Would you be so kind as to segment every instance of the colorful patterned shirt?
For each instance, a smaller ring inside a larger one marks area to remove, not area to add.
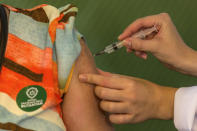
[[[49,5],[44,5],[38,6],[32,9],[23,9],[15,8],[5,5],[3,5],[10,9],[9,22],[9,31],[8,40],[3,65],[0,76],[0,129],[21,130],[54,131],[62,131],[66,129],[62,119],[62,112],[59,104],[62,102],[62,97],[67,90],[72,73],[72,67],[81,50],[79,40],[81,36],[74,27],[74,23],[77,12],[77,8],[70,4],[58,9]]]

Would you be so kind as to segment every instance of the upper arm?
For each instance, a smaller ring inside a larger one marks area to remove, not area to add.
[[[73,75],[68,92],[65,96],[63,102],[63,118],[68,130],[70,131],[74,130],[74,131],[78,130],[82,131],[86,131],[91,130],[98,131],[102,130],[103,131],[107,131],[112,130],[112,128],[103,112],[99,109],[99,102],[97,98],[95,97],[94,92],[94,86],[86,83],[81,83],[78,78],[79,74],[84,73],[97,73],[96,68],[93,57],[92,57],[91,53],[85,44],[83,40],[80,41],[82,49],[82,50],[80,55],[75,64],[74,72]]]

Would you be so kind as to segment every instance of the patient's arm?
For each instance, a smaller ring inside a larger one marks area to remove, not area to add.
[[[108,121],[106,117],[100,109],[99,110],[98,100],[95,96],[93,91],[95,86],[79,82],[78,76],[82,73],[97,73],[96,68],[93,57],[92,56],[89,50],[85,44],[83,40],[80,41],[82,49],[82,50],[80,55],[76,62],[76,63],[73,76],[70,85],[68,93],[66,94],[64,98],[62,108],[63,106],[63,119],[68,131],[108,131],[112,130],[112,127]]]

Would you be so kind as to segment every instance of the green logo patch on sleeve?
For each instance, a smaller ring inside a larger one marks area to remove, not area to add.
[[[47,94],[44,88],[40,86],[36,85],[32,85],[27,87],[26,87],[21,90],[18,94],[16,100],[18,107],[24,111],[28,112],[32,112],[38,109],[43,106],[46,101],[47,95]]]

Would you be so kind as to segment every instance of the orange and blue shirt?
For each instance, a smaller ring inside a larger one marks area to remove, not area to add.
[[[8,40],[4,58],[4,60],[0,76],[0,129],[5,129],[10,126],[23,130],[52,131],[63,131],[67,129],[62,119],[62,113],[60,105],[62,101],[62,97],[67,91],[72,74],[73,66],[76,59],[79,55],[81,50],[79,40],[81,37],[80,33],[76,30],[74,24],[76,15],[78,10],[75,6],[69,4],[64,7],[58,9],[49,5],[44,5],[38,6],[32,9],[24,9],[14,8],[10,6],[4,5],[9,8],[10,12],[9,17],[9,29]]]

